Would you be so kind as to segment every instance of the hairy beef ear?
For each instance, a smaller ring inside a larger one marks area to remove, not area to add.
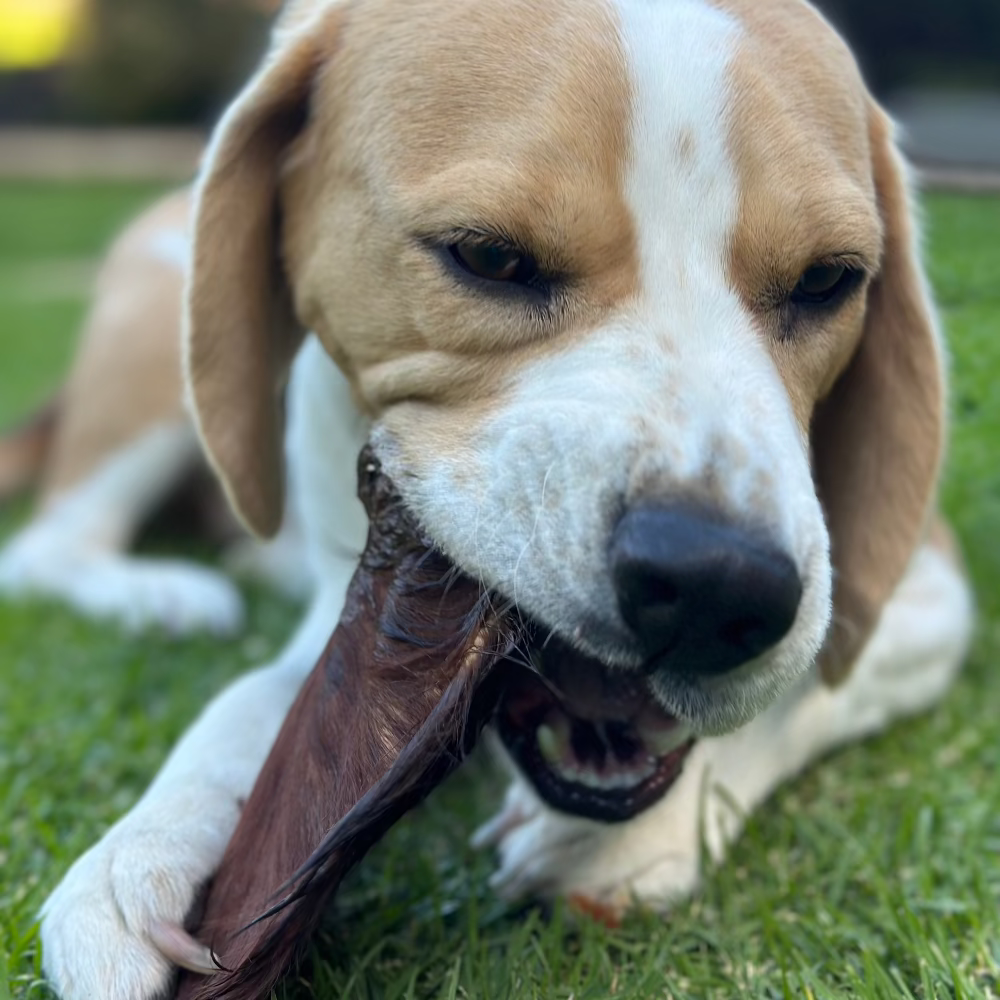
[[[288,146],[305,124],[313,78],[334,49],[344,4],[328,2],[308,17],[303,12],[304,4],[293,5],[275,31],[271,49],[262,66],[222,119],[209,146],[196,191],[193,260],[187,292],[185,324],[185,371],[189,398],[204,446],[235,511],[255,534],[273,535],[281,522],[284,485],[283,436],[283,392],[292,359],[305,334],[295,318],[281,264],[277,187]]]
[[[881,612],[900,580],[926,528],[934,499],[944,444],[946,403],[942,348],[933,307],[921,267],[905,167],[893,141],[893,124],[879,108],[871,107],[870,134],[876,192],[885,232],[882,269],[870,288],[864,331],[855,355],[814,418],[812,433],[815,477],[831,536],[834,577],[833,624],[819,662],[824,678],[830,685],[842,682],[878,622]]]

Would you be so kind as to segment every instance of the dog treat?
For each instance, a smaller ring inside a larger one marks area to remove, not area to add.
[[[369,449],[361,456],[359,493],[371,519],[368,543],[350,587],[342,617],[326,649],[295,702],[253,790],[219,870],[208,891],[196,937],[211,949],[220,970],[207,976],[182,973],[177,1000],[255,1000],[265,997],[314,931],[344,876],[403,814],[420,802],[463,761],[499,700],[505,677],[519,668],[503,657],[512,650],[518,634],[508,615],[494,609],[479,583],[457,572],[421,534]],[[183,943],[172,947],[173,957],[183,956]]]

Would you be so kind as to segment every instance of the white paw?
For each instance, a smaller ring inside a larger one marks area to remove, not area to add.
[[[182,924],[201,886],[218,864],[228,836],[237,820],[238,806],[230,797],[221,795],[212,810],[199,809],[197,829],[186,829],[191,820],[164,824],[136,823],[127,817],[75,863],[43,907],[41,929],[44,973],[61,1000],[149,1000],[166,995],[176,969],[155,944],[169,944],[169,926]]]
[[[687,796],[672,791],[659,803],[637,818],[621,824],[605,824],[557,813],[541,802],[522,779],[514,780],[500,813],[479,830],[472,841],[478,847],[495,846],[499,855],[499,866],[490,883],[503,899],[566,897],[604,920],[636,903],[661,909],[694,892],[699,880],[700,848],[696,807],[688,810]]]
[[[203,631],[222,636],[239,632],[245,618],[242,598],[234,584],[220,573],[189,563],[140,559],[114,553],[75,549],[69,546],[52,544],[42,533],[28,530],[0,552],[0,594],[10,599],[47,598],[63,601],[81,614],[96,620],[115,621],[133,632],[159,627],[175,637]]]
[[[221,637],[238,633],[244,625],[244,607],[242,598],[236,586],[221,573],[192,564],[170,561],[139,560],[123,558],[96,570],[87,589],[77,593],[71,603],[85,613],[96,617],[119,621],[127,630],[137,632],[159,627],[175,638],[203,631]]]

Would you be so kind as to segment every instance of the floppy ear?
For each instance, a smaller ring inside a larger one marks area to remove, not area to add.
[[[864,330],[856,354],[814,417],[812,436],[815,477],[831,536],[834,577],[834,621],[820,660],[823,677],[830,685],[842,682],[877,623],[882,609],[900,580],[927,526],[943,451],[946,403],[942,351],[934,311],[919,262],[916,228],[909,203],[905,167],[894,145],[892,124],[881,110],[872,106],[870,132],[876,192],[885,233],[882,269],[870,288]]]
[[[207,153],[197,188],[192,269],[188,282],[185,325],[185,370],[190,401],[207,454],[225,488],[233,508],[251,530],[260,535],[273,535],[281,522],[283,500],[283,391],[292,359],[304,335],[295,317],[281,265],[277,187],[287,147],[306,122],[311,84],[321,63],[332,49],[339,23],[338,3],[328,3],[313,17],[303,17],[300,7],[283,18],[263,66],[224,116]]]

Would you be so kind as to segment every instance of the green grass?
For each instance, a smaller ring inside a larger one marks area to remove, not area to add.
[[[1000,219],[1000,201],[934,197],[928,211],[932,272],[953,346],[955,431],[943,502],[961,534],[979,595],[981,622],[973,656],[959,685],[939,710],[828,760],[785,789],[756,815],[726,864],[709,872],[703,892],[664,921],[637,915],[616,931],[572,920],[559,906],[552,913],[501,906],[485,885],[491,859],[468,850],[466,835],[496,800],[501,783],[483,762],[475,762],[388,837],[351,881],[300,982],[278,991],[287,1000],[347,998],[726,998],[984,998],[1000,996],[1000,699],[993,671],[1000,652]],[[34,913],[69,863],[136,800],[176,737],[208,697],[236,673],[276,651],[294,621],[294,610],[260,593],[252,595],[248,635],[232,643],[127,639],[52,607],[0,608],[0,999],[49,996],[41,982]],[[146,188],[0,185],[0,426],[56,385],[84,304],[77,290],[27,295],[19,277],[28,264],[92,259],[112,229],[151,193]],[[0,513],[0,536],[10,531],[26,509]]]

